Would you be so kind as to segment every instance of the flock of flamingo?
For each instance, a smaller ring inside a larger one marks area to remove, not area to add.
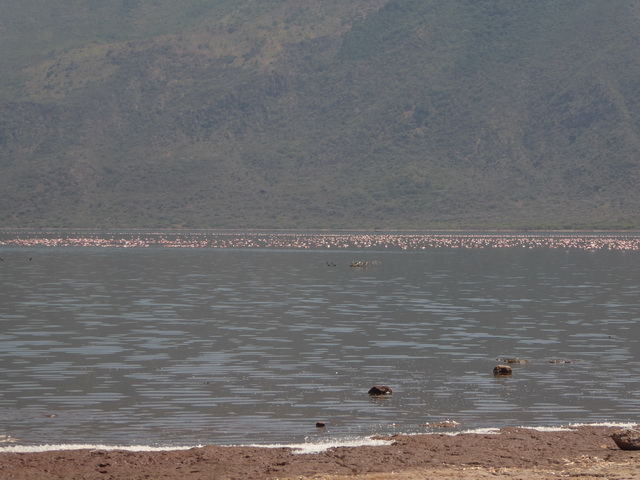
[[[578,249],[590,251],[607,250],[627,251],[640,249],[640,234],[554,234],[454,233],[401,233],[397,234],[373,233],[231,233],[169,233],[165,232],[96,234],[72,233],[64,234],[30,233],[4,234],[0,239],[0,246],[92,247],[111,247],[130,248],[153,247],[182,248],[266,248],[289,249],[374,249],[419,250],[438,248],[529,248]]]

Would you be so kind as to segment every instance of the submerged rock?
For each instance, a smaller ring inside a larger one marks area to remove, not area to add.
[[[390,395],[392,394],[392,390],[389,386],[376,385],[371,388],[368,392],[368,394],[372,396],[377,396]]]
[[[378,265],[378,261],[355,261],[350,264],[350,267],[355,268],[365,268]]]
[[[512,375],[512,368],[508,365],[498,365],[493,369],[493,374],[496,376],[505,376]]]
[[[623,450],[640,450],[640,430],[632,429],[626,429],[618,431],[612,434],[612,438],[618,447]]]
[[[436,422],[432,422],[423,424],[422,426],[426,427],[437,428],[454,428],[460,425],[460,423],[456,421],[452,420],[444,420],[446,421]]]
[[[506,364],[521,364],[532,363],[528,360],[519,358],[498,358],[497,360],[502,362]]]

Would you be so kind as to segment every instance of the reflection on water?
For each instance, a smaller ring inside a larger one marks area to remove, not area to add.
[[[172,445],[291,442],[318,437],[432,431],[423,424],[453,419],[464,429],[510,425],[559,425],[573,422],[636,421],[640,413],[640,339],[635,332],[640,315],[640,254],[636,252],[553,249],[428,249],[417,251],[366,250],[184,249],[55,248],[2,246],[0,274],[0,433],[31,443],[167,444]],[[498,357],[521,357],[532,362],[513,366],[513,377],[493,378],[492,371]],[[366,393],[373,384],[388,384],[395,391],[391,397],[371,398]],[[351,261],[378,261],[373,268],[349,268]],[[316,420],[326,422],[326,429],[316,429]],[[572,363],[549,363],[558,358]]]

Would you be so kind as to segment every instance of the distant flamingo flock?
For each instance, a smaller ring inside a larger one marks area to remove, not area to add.
[[[163,232],[149,233],[131,233],[97,234],[71,233],[63,235],[38,232],[28,233],[21,232],[13,236],[5,232],[0,239],[0,246],[91,247],[141,248],[148,247],[185,248],[237,248],[254,249],[265,248],[288,249],[375,249],[420,250],[443,248],[473,249],[478,248],[525,248],[578,249],[590,251],[607,250],[627,251],[640,250],[640,234],[504,234],[500,233],[466,234],[448,234],[440,233],[416,234],[304,233],[170,233]]]

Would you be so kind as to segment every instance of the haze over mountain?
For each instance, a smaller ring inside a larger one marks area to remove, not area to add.
[[[0,3],[0,227],[193,228],[319,228],[410,229],[459,228],[640,228],[640,158],[640,3],[627,0],[153,0],[68,0],[5,0]]]

